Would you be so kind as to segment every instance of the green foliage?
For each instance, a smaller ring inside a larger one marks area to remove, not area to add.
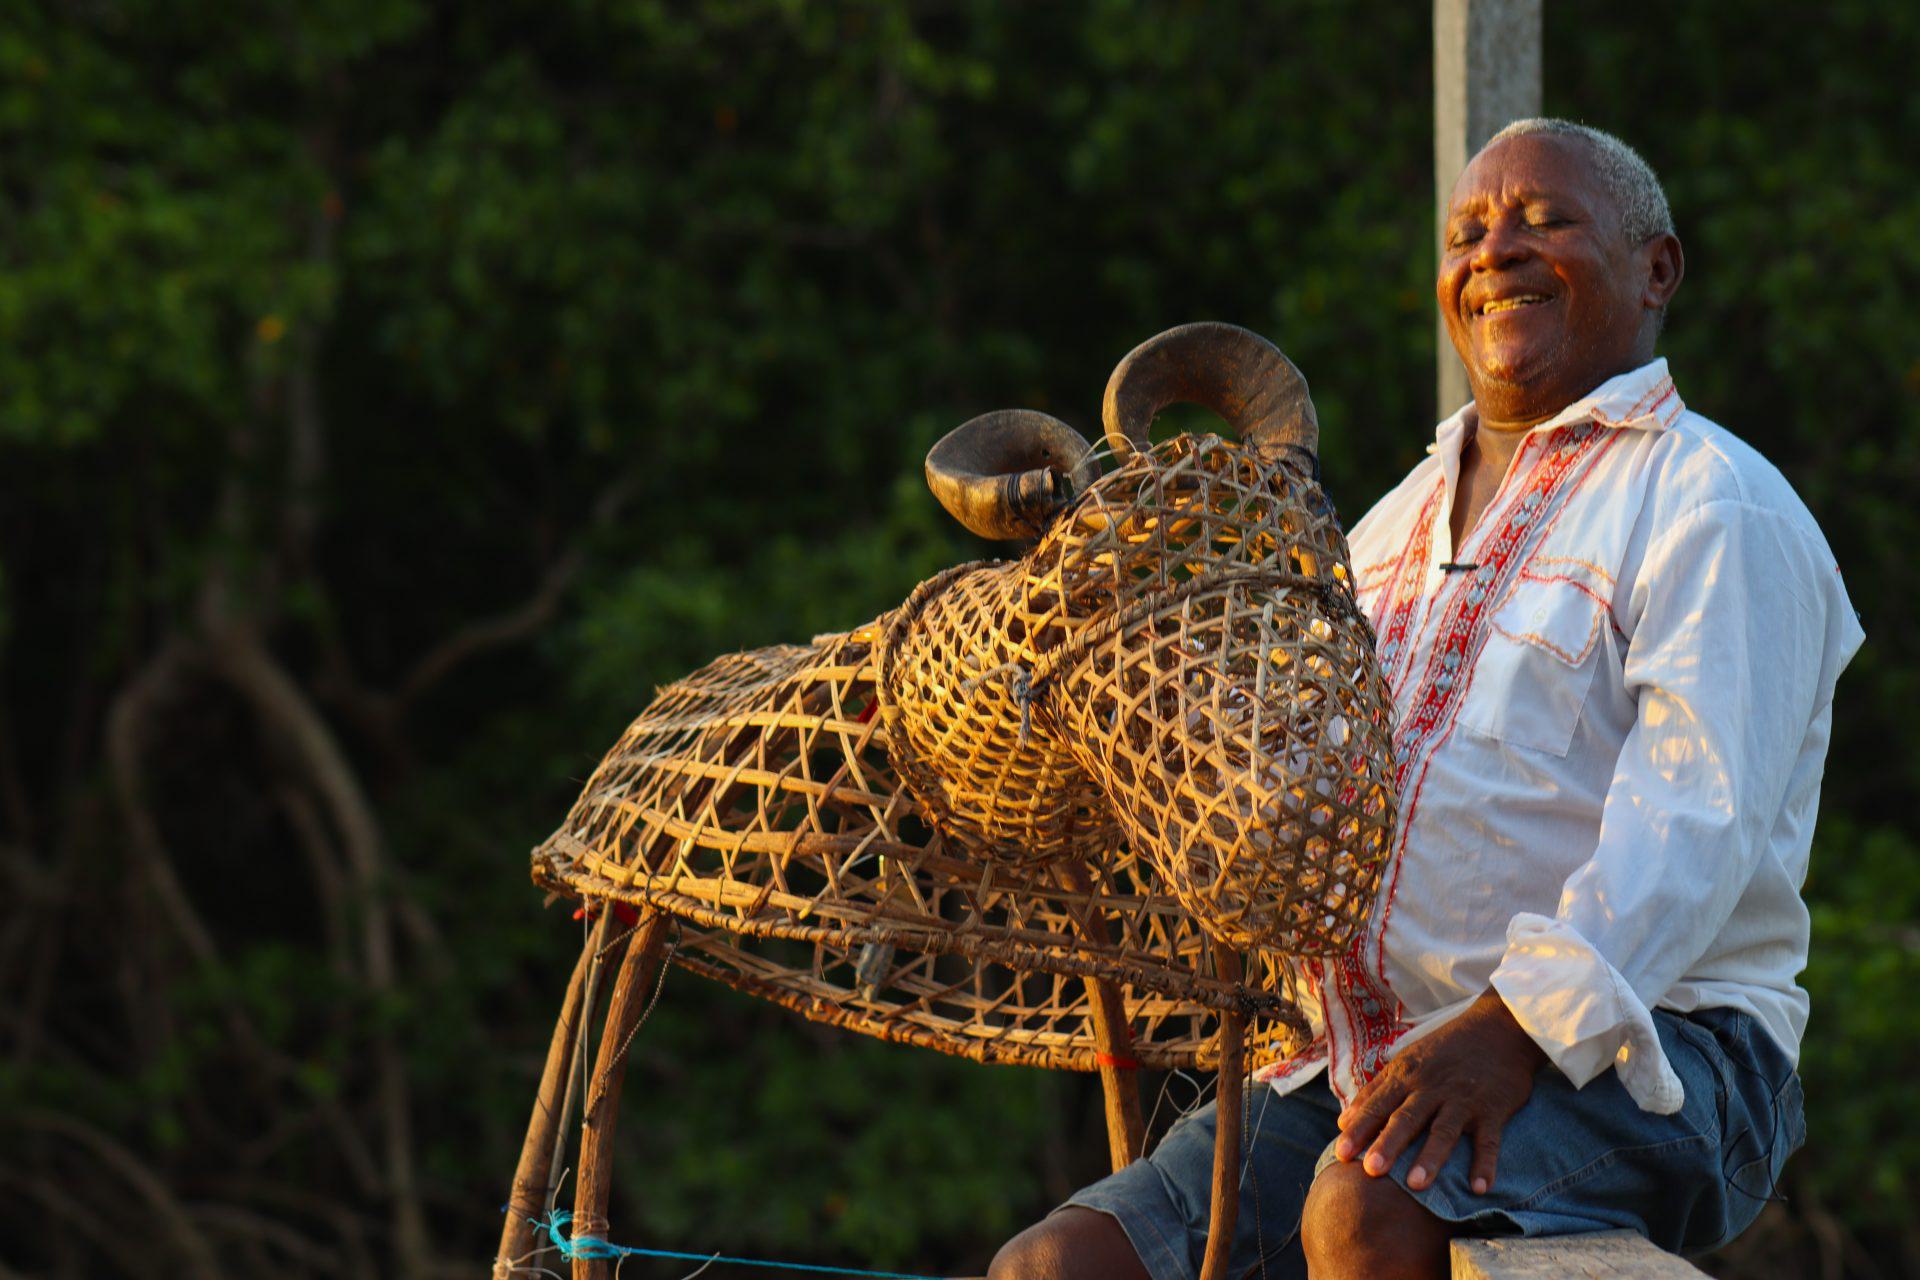
[[[1828,816],[1816,850],[1811,964],[1803,981],[1813,1000],[1813,1021],[1803,1048],[1802,1074],[1810,1099],[1810,1143],[1804,1156],[1811,1181],[1830,1204],[1845,1205],[1856,1218],[1892,1226],[1907,1223],[1913,1203],[1915,1170],[1920,1170],[1920,1127],[1913,1123],[1905,1089],[1888,1086],[1890,1064],[1920,1062],[1920,1020],[1913,1016],[1914,992],[1920,988],[1920,852],[1911,833],[1884,827],[1862,830],[1842,815]]]
[[[700,990],[664,1005],[644,1030],[640,1070],[659,1084],[626,1104],[634,1138],[620,1176],[648,1190],[630,1201],[633,1212],[623,1229],[637,1239],[692,1241],[712,1238],[715,1223],[725,1223],[742,1250],[774,1255],[825,1250],[886,1265],[917,1265],[931,1239],[978,1247],[1012,1233],[1041,1188],[1034,1143],[1068,1095],[1058,1077],[1037,1070],[978,1066],[795,1025],[791,1017],[728,992]]]
[[[1227,318],[1273,335],[1312,379],[1333,495],[1351,520],[1422,453],[1432,415],[1430,36],[1426,8],[1092,0],[1066,5],[570,0],[563,4],[335,0],[280,7],[113,0],[8,9],[0,32],[0,853],[22,924],[0,930],[0,979],[12,1000],[0,1105],[84,1120],[197,1202],[249,1202],[351,1271],[355,1238],[287,1206],[318,1187],[390,1256],[376,1050],[398,1041],[434,1248],[484,1257],[576,934],[525,885],[524,857],[651,689],[722,652],[862,623],[939,567],[982,553],[924,494],[919,459],[943,429],[990,407],[1037,406],[1091,431],[1108,368],[1139,339],[1182,319]],[[1857,1230],[1894,1229],[1914,1199],[1920,1146],[1893,1064],[1913,1058],[1919,836],[1904,796],[1920,770],[1912,555],[1920,474],[1920,195],[1912,180],[1920,15],[1859,0],[1808,11],[1755,3],[1645,8],[1560,0],[1547,5],[1547,104],[1636,141],[1667,179],[1691,268],[1667,336],[1683,394],[1777,459],[1821,518],[1865,617],[1870,643],[1842,684],[1814,878],[1809,1183]],[[636,1047],[613,1238],[897,1265],[968,1261],[1102,1160],[1075,1082],[866,1045],[677,977]],[[293,745],[223,673],[222,627],[262,636],[340,746],[379,824],[378,868],[356,881],[338,817]],[[175,641],[198,645],[147,710],[139,771],[162,853],[218,945],[193,956],[130,827],[108,731],[152,661]],[[552,584],[551,607],[512,643],[458,648]],[[62,1187],[125,1189],[60,1144],[34,1148]],[[268,1240],[219,1238],[284,1275],[329,1269]],[[365,938],[386,918],[398,942],[393,989],[378,990]],[[83,1242],[29,1262],[79,1275],[108,1265]]]

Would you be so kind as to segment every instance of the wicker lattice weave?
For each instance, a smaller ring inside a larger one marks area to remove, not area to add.
[[[1084,977],[1121,983],[1140,1060],[1165,1067],[1202,1061],[1220,1009],[1254,1007],[1257,1042],[1278,1053],[1301,1024],[1278,952],[1319,955],[1344,944],[1368,903],[1391,828],[1384,698],[1348,584],[1343,543],[1323,498],[1301,476],[1211,437],[1184,437],[1132,458],[1086,492],[1024,560],[962,567],[928,581],[896,612],[846,635],[728,656],[663,690],[604,759],[561,829],[536,852],[536,878],[553,889],[662,909],[693,927],[678,963],[826,1022],[971,1057],[1087,1069],[1095,1053]],[[1247,980],[1229,985],[1212,978],[1208,932],[1254,952]]]
[[[885,622],[879,660],[883,712],[894,762],[935,825],[954,842],[978,857],[1009,865],[1041,865],[1065,858],[1084,860],[1101,857],[1120,840],[1120,823],[1102,788],[1057,732],[1032,732],[1027,674],[1080,623],[1043,606],[1038,612],[1023,588],[1027,564],[964,565],[927,581]]]
[[[1098,975],[1121,984],[1140,1061],[1160,1068],[1207,1063],[1219,1010],[1251,1008],[1256,1048],[1266,1057],[1284,1051],[1301,1025],[1279,957],[1259,959],[1244,986],[1215,980],[1207,939],[1135,856],[1114,848],[1094,866],[1009,867],[964,857],[934,831],[888,761],[884,726],[875,713],[872,627],[800,645],[730,655],[662,691],[602,762],[561,829],[535,852],[535,880],[571,895],[624,901],[668,912],[690,926],[674,960],[685,967],[828,1023],[983,1060],[1091,1070],[1095,1049],[1084,979]]]
[[[823,944],[788,964],[764,945],[748,946],[736,934],[708,933],[677,953],[675,961],[691,971],[788,1008],[816,1022],[842,1027],[890,1042],[926,1047],[977,1061],[1083,1071],[1095,1070],[1097,1052],[1086,982],[1082,978],[927,953],[893,952],[884,978],[874,987],[858,981],[860,951]],[[1151,1069],[1212,1067],[1218,1058],[1218,1009],[1196,1001],[1121,985],[1133,1040],[1129,1055]],[[1269,1007],[1265,1016],[1255,1015],[1248,1053],[1257,1065],[1297,1050],[1299,1029],[1290,1009]],[[1263,967],[1248,982],[1279,988],[1281,976]]]

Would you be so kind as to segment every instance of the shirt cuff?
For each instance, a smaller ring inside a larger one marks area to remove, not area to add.
[[[1659,1041],[1650,1010],[1592,944],[1566,922],[1531,913],[1520,913],[1508,924],[1506,952],[1489,980],[1524,1030],[1578,1089],[1612,1065],[1633,1101],[1645,1112],[1670,1115],[1681,1109],[1685,1092]]]
[[[1283,1096],[1292,1092],[1319,1075],[1328,1065],[1327,1051],[1324,1042],[1316,1041],[1292,1057],[1277,1061],[1257,1070],[1252,1077],[1256,1082],[1270,1085],[1275,1093]]]

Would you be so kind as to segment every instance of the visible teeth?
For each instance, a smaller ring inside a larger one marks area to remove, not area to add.
[[[1491,301],[1485,304],[1482,309],[1483,314],[1487,314],[1515,309],[1522,306],[1546,301],[1546,297],[1539,295],[1526,295],[1508,299]]]

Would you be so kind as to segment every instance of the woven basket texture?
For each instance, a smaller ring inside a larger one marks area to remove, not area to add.
[[[1145,856],[1177,898],[1210,934],[1234,946],[1322,956],[1343,949],[1363,920],[1390,843],[1394,819],[1389,702],[1373,656],[1373,636],[1354,602],[1344,540],[1325,494],[1298,470],[1211,435],[1183,435],[1129,459],[1090,487],[1023,560],[962,568],[929,580],[889,621],[881,661],[884,711],[899,772],[945,835],[983,860],[1025,864],[1096,857],[1119,836]]]
[[[1038,968],[1023,970],[957,956],[826,944],[749,943],[738,935],[711,930],[689,940],[674,959],[687,970],[787,1008],[811,1020],[892,1042],[930,1048],[977,1061],[1092,1072],[1099,1065],[1088,980]],[[1218,1061],[1219,1010],[1201,1002],[1118,984],[1132,1040],[1127,1054],[1151,1069],[1212,1068]],[[1284,1057],[1304,1045],[1304,1027],[1291,1007],[1267,1001],[1252,1016],[1246,1051],[1257,1066]],[[1284,978],[1263,965],[1248,980],[1278,990]],[[861,981],[861,973],[871,970],[873,982]]]
[[[982,1060],[1092,1070],[1096,1051],[1088,984],[1100,979],[1120,990],[1139,1061],[1160,1068],[1208,1064],[1221,1011],[1248,1012],[1256,1062],[1289,1052],[1303,1032],[1288,958],[1336,952],[1363,922],[1393,831],[1388,702],[1352,592],[1344,543],[1326,497],[1302,473],[1210,436],[1184,436],[1132,456],[1078,497],[1028,555],[1014,562],[960,566],[924,583],[902,607],[855,631],[723,657],[661,691],[601,762],[560,829],[534,852],[534,879],[555,892],[664,911],[683,923],[674,963],[827,1023]],[[1212,938],[1246,951],[1247,974],[1235,984],[1214,977]]]
[[[1029,676],[1046,650],[1057,647],[1076,624],[1052,606],[1058,595],[1027,591],[1027,561],[963,566],[927,580],[886,621],[879,664],[890,753],[908,787],[943,834],[971,854],[997,863],[1017,866],[1099,858],[1121,840],[1120,821],[1098,781],[1048,721],[1034,733]]]
[[[955,849],[935,830],[893,769],[877,709],[874,626],[813,642],[729,655],[663,690],[603,760],[559,831],[534,852],[534,878],[548,889],[592,900],[615,900],[669,913],[686,925],[674,963],[827,1023],[980,1060],[1091,1071],[1096,1048],[1085,982],[1099,977],[1116,983],[1125,1002],[1136,1055],[1148,1067],[1186,1067],[1210,1063],[1220,1010],[1248,1010],[1256,1055],[1278,1056],[1303,1028],[1283,957],[1250,957],[1248,979],[1233,985],[1215,978],[1208,938],[1132,852],[1111,846],[1096,864],[1024,868],[980,862]]]

